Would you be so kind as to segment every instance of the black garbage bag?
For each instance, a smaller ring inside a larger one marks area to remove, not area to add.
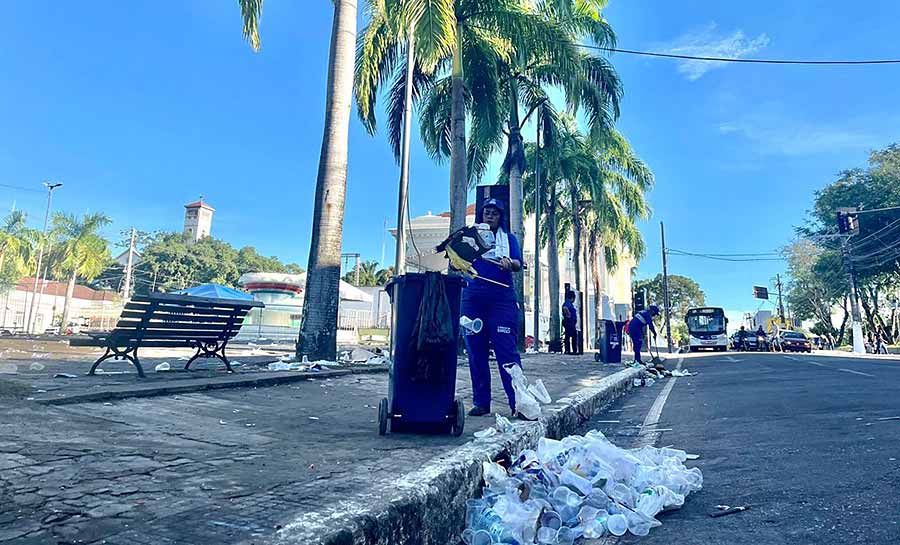
[[[411,340],[411,351],[413,365],[411,380],[415,382],[432,383],[440,382],[444,374],[444,355],[447,350],[455,351],[455,328],[449,303],[445,292],[442,274],[435,272],[428,272],[425,276],[422,298],[419,307],[415,326]]]

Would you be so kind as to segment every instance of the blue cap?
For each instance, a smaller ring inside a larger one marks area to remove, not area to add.
[[[482,208],[492,207],[497,208],[500,212],[504,212],[505,210],[502,202],[495,198],[491,198],[484,202]]]

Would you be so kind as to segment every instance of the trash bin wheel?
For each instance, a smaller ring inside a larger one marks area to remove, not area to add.
[[[596,352],[594,355],[594,361],[596,362],[600,362],[601,360],[601,356],[600,352]]]
[[[387,398],[382,398],[379,404],[379,435],[385,435],[387,431],[388,427],[388,402]]]
[[[455,401],[456,411],[455,420],[451,426],[451,432],[452,436],[457,437],[461,436],[464,430],[466,411],[464,402],[458,399]]]

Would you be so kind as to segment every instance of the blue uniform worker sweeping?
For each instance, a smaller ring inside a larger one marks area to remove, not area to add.
[[[642,363],[641,358],[641,349],[643,345],[645,326],[648,326],[654,337],[656,336],[656,331],[653,324],[653,317],[659,315],[660,311],[659,307],[655,305],[651,305],[646,309],[635,313],[633,319],[628,322],[628,333],[632,341],[635,355],[635,362]]]
[[[512,415],[516,416],[516,399],[510,375],[503,366],[510,364],[521,365],[521,359],[517,349],[518,310],[513,283],[513,273],[522,270],[522,255],[519,241],[501,227],[504,210],[503,204],[495,199],[488,199],[482,209],[482,222],[488,225],[494,236],[494,247],[474,262],[473,267],[477,274],[463,291],[461,303],[461,314],[471,319],[482,318],[483,326],[480,332],[467,331],[465,338],[469,359],[469,366],[473,390],[473,407],[468,414],[472,416],[480,416],[491,413],[491,371],[489,363],[489,352],[492,347],[497,359],[499,373]]]

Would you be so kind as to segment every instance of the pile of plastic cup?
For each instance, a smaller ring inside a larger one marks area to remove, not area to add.
[[[661,524],[656,518],[661,512],[681,507],[687,495],[702,488],[702,475],[699,468],[686,468],[687,453],[678,449],[647,447],[627,450],[614,445],[600,431],[591,431],[583,436],[573,435],[560,440],[541,438],[536,450],[524,449],[508,470],[495,463],[483,462],[483,474],[486,485],[481,498],[469,500],[466,507],[466,528],[461,538],[468,545],[575,545],[586,539],[626,535],[644,536]]]

